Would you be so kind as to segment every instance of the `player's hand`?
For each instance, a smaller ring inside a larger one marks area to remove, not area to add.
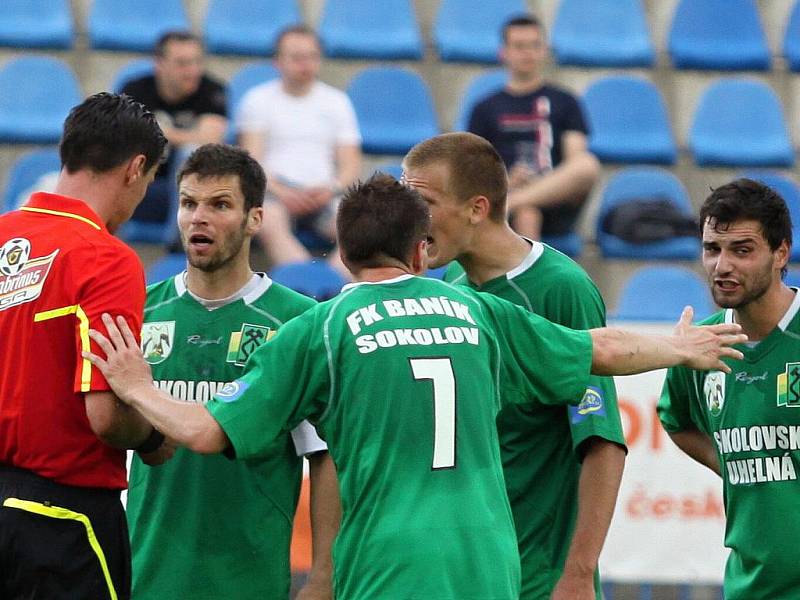
[[[301,589],[295,597],[295,600],[332,600],[333,596],[332,591],[332,586],[327,584],[308,582]]]
[[[151,466],[157,466],[166,462],[172,458],[175,452],[176,446],[169,438],[165,438],[160,447],[154,451],[148,453],[136,452],[144,464]]]
[[[559,580],[556,586],[550,596],[550,600],[595,600],[596,596],[594,585],[594,578],[592,574],[587,576],[583,575],[573,575],[565,571]]]
[[[693,308],[687,305],[684,309],[675,329],[674,333],[685,356],[682,364],[691,368],[701,370],[718,370],[729,374],[732,369],[720,359],[725,358],[740,360],[744,357],[741,352],[731,347],[736,344],[746,343],[748,337],[741,332],[741,326],[737,323],[702,326],[692,326]]]
[[[82,356],[87,359],[101,371],[118,398],[127,404],[131,404],[141,390],[147,390],[153,387],[153,382],[150,367],[144,359],[135,337],[123,316],[118,316],[115,322],[108,313],[104,313],[101,318],[108,332],[108,338],[96,330],[90,328],[89,335],[105,353],[105,359],[90,352],[82,352]]]

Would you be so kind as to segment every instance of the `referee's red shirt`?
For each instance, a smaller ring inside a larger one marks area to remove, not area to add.
[[[85,410],[84,393],[110,389],[102,374],[80,355],[82,348],[103,354],[88,337],[89,327],[106,332],[100,319],[102,312],[124,315],[138,336],[141,326],[145,295],[143,267],[135,252],[109,233],[99,217],[82,201],[52,194],[34,193],[25,207],[0,217],[0,425],[0,463],[23,468],[60,483],[77,486],[121,489],[126,486],[125,453],[100,441],[91,430]]]

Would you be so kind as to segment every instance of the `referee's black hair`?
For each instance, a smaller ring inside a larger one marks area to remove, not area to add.
[[[61,165],[71,174],[85,168],[101,174],[121,165],[135,156],[140,154],[145,156],[145,172],[149,170],[162,159],[167,142],[152,112],[128,96],[102,92],[89,97],[79,105],[73,108],[65,121],[60,146]]]
[[[181,168],[177,176],[178,186],[184,177],[195,173],[201,180],[208,177],[224,177],[230,175],[238,175],[240,189],[244,197],[244,212],[247,213],[252,208],[262,206],[266,190],[266,176],[260,164],[244,149],[226,144],[210,143],[201,146],[192,152]]]
[[[339,205],[337,216],[337,237],[346,266],[357,269],[390,266],[398,262],[408,265],[416,244],[426,239],[430,233],[431,217],[427,204],[416,190],[399,182],[392,176],[378,172],[364,182],[359,181],[346,191]]]

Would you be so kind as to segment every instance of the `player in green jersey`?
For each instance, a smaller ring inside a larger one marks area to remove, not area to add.
[[[232,462],[221,456],[201,456],[180,447],[171,462],[158,468],[145,467],[138,458],[133,458],[127,507],[133,559],[133,598],[139,600],[171,598],[216,599],[289,598],[290,581],[289,547],[302,474],[302,455],[308,455],[314,494],[314,543],[318,551],[310,586],[302,592],[306,598],[331,598],[331,565],[319,551],[329,548],[338,523],[335,473],[325,445],[307,422],[285,432],[247,460]],[[249,261],[250,239],[260,226],[265,180],[263,170],[246,152],[229,146],[210,144],[199,148],[189,157],[180,174],[178,224],[188,264],[185,272],[149,287],[142,336],[143,353],[152,370],[156,385],[180,401],[204,405],[225,383],[239,377],[249,356],[287,321],[314,305],[314,301],[271,281],[265,274],[252,272]],[[318,499],[333,494],[333,510]]]
[[[612,517],[625,461],[625,449],[613,378],[592,376],[586,383],[586,390],[580,405],[567,407],[553,403],[531,407],[511,403],[502,409],[497,421],[506,485],[515,522],[522,567],[522,600],[592,600],[601,596],[597,563]],[[585,271],[568,257],[543,243],[522,238],[511,229],[506,218],[507,172],[501,159],[489,141],[469,133],[452,133],[433,137],[416,145],[404,159],[404,180],[421,193],[430,206],[433,221],[429,254],[432,268],[449,264],[445,280],[502,297],[548,319],[576,330],[605,326],[605,307],[599,292]]]
[[[244,375],[221,390],[206,406],[176,402],[154,386],[124,319],[103,318],[111,339],[91,333],[108,358],[87,354],[129,403],[181,444],[200,452],[230,452],[241,460],[257,454],[305,417],[316,423],[328,444],[337,469],[342,506],[342,525],[334,547],[335,591],[338,600],[433,598],[441,600],[516,600],[519,595],[519,560],[510,508],[504,486],[495,421],[501,402],[579,402],[591,369],[601,374],[628,373],[674,364],[723,369],[720,357],[740,354],[722,346],[746,339],[734,324],[703,329],[690,326],[691,309],[682,316],[677,336],[643,336],[614,329],[572,330],[552,323],[505,300],[418,276],[426,269],[430,213],[419,193],[382,174],[347,191],[338,210],[337,226],[342,258],[357,280],[334,299],[318,305],[288,323],[254,354]]]
[[[726,600],[795,600],[800,597],[800,548],[800,518],[794,517],[800,498],[800,337],[800,295],[782,281],[793,243],[790,216],[784,201],[771,189],[752,180],[740,179],[714,190],[700,209],[700,221],[703,225],[703,263],[714,299],[723,310],[707,319],[707,323],[739,322],[751,341],[741,348],[745,360],[732,364],[733,372],[726,374],[718,371],[692,372],[679,367],[669,370],[658,408],[659,418],[672,439],[685,453],[722,476],[726,517],[725,545],[731,549],[725,572],[724,593]]]

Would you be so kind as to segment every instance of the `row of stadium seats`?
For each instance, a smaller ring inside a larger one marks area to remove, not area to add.
[[[771,59],[755,0],[679,0],[668,35],[668,50],[674,66],[680,69],[769,70]],[[560,64],[600,67],[645,67],[654,65],[655,54],[642,0],[616,0],[607,3],[594,0],[560,0],[551,33],[554,56]],[[424,53],[423,38],[410,0],[326,0],[318,28],[325,52],[328,57],[376,59],[421,59]],[[210,0],[202,31],[209,51],[216,54],[272,55],[278,31],[302,20],[296,0]],[[442,61],[496,63],[500,25],[512,15],[526,12],[524,0],[441,0],[432,31],[432,41]],[[190,29],[183,0],[93,0],[86,25],[90,46],[95,49],[141,52],[149,52],[161,33],[169,29]],[[0,20],[0,45],[33,48],[72,48],[75,36],[69,0],[4,0]],[[796,3],[783,34],[783,52],[792,71],[800,71],[800,2]]]
[[[668,260],[694,260],[699,256],[700,248],[699,240],[694,234],[646,243],[633,243],[606,231],[603,226],[609,214],[624,203],[637,201],[660,200],[669,202],[679,214],[691,220],[693,209],[687,190],[674,174],[664,169],[656,167],[628,167],[617,172],[607,182],[600,193],[600,203],[594,229],[594,236],[602,257],[607,259]],[[25,198],[27,193],[47,174],[57,172],[60,164],[57,150],[53,148],[44,148],[28,152],[19,158],[12,168],[2,198],[1,212],[12,210]],[[787,202],[792,216],[795,237],[800,239],[800,188],[794,180],[778,173],[766,171],[750,171],[739,174],[761,181],[777,190]],[[582,239],[576,234],[568,239],[547,241],[573,257],[580,255],[582,250]],[[378,168],[396,177],[400,176],[401,168],[395,164],[386,164]],[[791,261],[800,261],[800,244],[793,248]],[[138,239],[129,230],[123,230],[122,235],[128,239]]]
[[[794,165],[795,157],[780,99],[768,85],[756,80],[740,78],[720,78],[707,87],[696,109],[688,138],[689,149],[696,164],[700,166],[768,167],[788,167]],[[621,75],[597,78],[585,91],[583,99],[590,128],[590,148],[602,162],[621,163],[675,164],[678,152],[664,101],[657,87],[645,78]],[[362,134],[364,151],[369,154],[403,154],[418,141],[441,132],[429,87],[417,73],[402,68],[374,66],[363,69],[351,80],[347,90],[355,108]],[[69,67],[58,59],[38,56],[24,56],[7,62],[0,70],[0,143],[56,143],[68,109],[80,101],[81,95],[77,79]],[[232,117],[227,141],[233,142],[236,109],[243,95],[250,87],[279,76],[271,64],[256,62],[244,66],[230,81],[229,106]],[[455,130],[466,130],[469,113],[477,101],[503,86],[506,76],[503,70],[492,70],[476,77],[464,93],[454,125]],[[114,78],[111,89],[118,91],[127,80],[152,71],[151,59],[139,59],[125,66]]]
[[[680,313],[684,306],[693,305],[696,319],[705,318],[714,312],[715,308],[706,284],[695,272],[686,268],[672,265],[654,265],[639,269],[624,283],[616,310],[609,315],[610,319],[637,321],[672,321]],[[268,274],[274,281],[320,301],[334,297],[346,282],[341,276],[324,261],[314,260],[307,262],[286,264],[274,269]],[[150,266],[147,273],[148,284],[171,277],[185,269],[185,256],[179,253],[165,255]],[[428,276],[442,278],[444,268],[428,272]],[[670,294],[664,294],[663,289],[670,289]]]

